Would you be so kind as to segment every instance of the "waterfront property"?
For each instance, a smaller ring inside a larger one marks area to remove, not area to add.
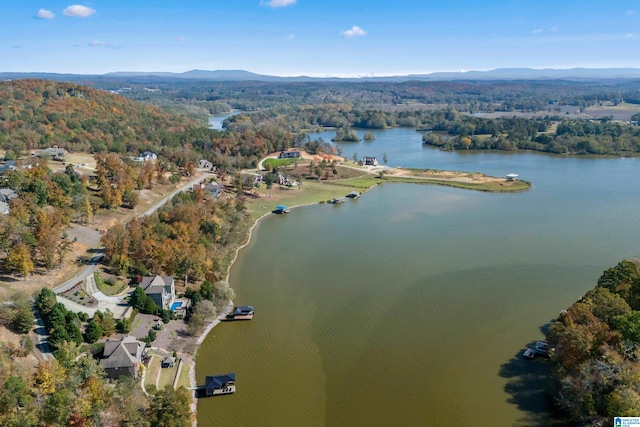
[[[158,275],[154,276],[147,276],[143,277],[140,286],[144,291],[161,309],[169,310],[175,298],[175,285],[173,277],[169,276],[161,276]]]
[[[227,320],[252,320],[254,313],[254,306],[238,306],[234,308],[233,312],[226,317]]]
[[[113,379],[117,379],[121,376],[128,376],[132,378],[136,378],[143,359],[146,344],[132,336],[125,336],[120,339],[106,341],[103,356],[99,363],[109,378]]]
[[[334,204],[339,204],[344,203],[344,199],[342,198],[335,198],[331,200],[330,199],[329,203]]]
[[[352,192],[351,192],[345,197],[349,198],[356,199],[359,197],[360,197],[360,193],[354,191]]]
[[[234,393],[236,388],[235,384],[236,378],[235,373],[231,373],[227,374],[214,376],[207,376],[205,381],[204,392],[205,396],[210,396]]]
[[[316,204],[296,209],[293,217],[271,215],[263,218],[228,275],[238,303],[260,303],[260,321],[216,327],[199,348],[196,371],[199,386],[206,376],[218,372],[240,372],[242,384],[247,384],[235,398],[201,399],[198,403],[199,425],[258,425],[262,426],[303,425],[313,427],[333,425],[450,425],[508,426],[520,424],[527,418],[537,425],[553,425],[547,399],[540,386],[546,375],[541,356],[526,360],[521,354],[544,336],[540,329],[592,286],[604,270],[626,256],[639,253],[640,228],[627,226],[640,209],[637,185],[640,179],[640,159],[582,158],[531,153],[463,152],[440,151],[420,144],[421,133],[396,127],[376,133],[376,143],[344,144],[344,156],[350,158],[355,151],[382,157],[386,151],[393,164],[434,170],[479,171],[499,178],[506,185],[506,173],[515,172],[536,184],[533,191],[517,193],[484,193],[439,186],[400,184],[378,185],[354,202],[333,210]],[[417,307],[410,316],[401,316],[409,307]],[[322,199],[341,196],[338,192]]]
[[[531,348],[527,348],[523,353],[523,355],[525,358],[532,359],[535,357],[536,353],[536,351],[535,350]]]
[[[358,163],[358,165],[363,166],[378,166],[379,163],[378,162],[376,157],[363,157]]]
[[[518,174],[515,174],[511,173],[513,174],[508,174],[506,175],[506,179],[509,181],[515,181],[517,180],[519,176]]]

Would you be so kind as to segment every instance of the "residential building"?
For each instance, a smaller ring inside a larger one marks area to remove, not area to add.
[[[173,277],[169,276],[161,276],[157,275],[155,276],[147,276],[143,277],[140,286],[146,294],[161,308],[165,310],[169,310],[175,297],[175,285]]]
[[[120,339],[114,340],[108,340],[105,344],[103,357],[99,363],[102,367],[109,378],[113,379],[117,379],[122,376],[128,376],[132,378],[136,378],[144,356],[144,352],[146,344],[132,336],[125,336]]]
[[[0,188],[0,214],[9,214],[9,201],[17,197],[17,195],[12,189],[4,188]]]
[[[378,166],[379,163],[375,157],[364,157],[357,163],[361,166]]]
[[[288,158],[292,158],[296,159],[301,158],[301,154],[300,151],[296,150],[290,150],[286,151],[281,151],[279,154],[278,158],[283,159]]]
[[[213,164],[209,161],[205,159],[201,159],[200,161],[199,159],[199,167],[203,169],[211,169],[213,166]]]
[[[44,149],[36,150],[36,156],[40,157],[44,157],[46,156],[56,160],[62,160],[66,156],[67,152],[64,148],[60,148],[57,146],[53,146],[55,147],[51,147]]]
[[[203,191],[211,194],[215,198],[219,198],[222,193],[224,189],[222,185],[214,181],[207,183],[199,183],[193,185],[193,191]]]

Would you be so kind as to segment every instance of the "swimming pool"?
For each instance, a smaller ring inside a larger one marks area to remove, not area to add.
[[[182,300],[177,302],[173,302],[171,305],[170,310],[173,311],[174,311],[180,308],[183,304]]]

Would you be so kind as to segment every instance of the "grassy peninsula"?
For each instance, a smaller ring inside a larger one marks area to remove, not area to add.
[[[303,178],[301,186],[292,186],[276,185],[270,190],[263,185],[253,189],[246,199],[246,206],[250,216],[256,219],[267,213],[271,212],[276,205],[296,206],[323,203],[332,199],[344,197],[351,192],[364,193],[376,185],[390,183],[405,183],[447,186],[464,189],[489,192],[516,192],[525,191],[531,189],[531,182],[516,180],[511,182],[505,178],[488,176],[480,173],[456,172],[425,169],[391,168],[381,166],[372,168],[358,166],[350,161],[336,165],[337,175],[325,180],[312,179],[312,176],[303,173],[299,174]],[[305,170],[309,165],[300,164],[296,166],[286,167],[278,169],[281,173],[297,174],[296,170]]]

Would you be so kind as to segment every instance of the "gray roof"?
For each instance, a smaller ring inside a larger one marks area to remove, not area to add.
[[[126,336],[119,340],[109,340],[105,343],[104,354],[104,358],[100,360],[100,365],[104,368],[121,368],[132,367],[141,360],[142,354],[146,344],[132,336]]]
[[[0,164],[0,173],[4,172],[4,171],[17,168],[16,162],[15,160],[12,160],[8,161],[4,164]]]
[[[171,292],[171,286],[174,281],[173,277],[169,276],[161,276],[158,275],[154,276],[146,276],[142,278],[140,285],[146,294],[162,294],[163,290],[169,293]]]
[[[0,188],[0,214],[9,214],[9,200],[16,198],[17,194],[11,189],[5,188]]]
[[[208,389],[212,388],[215,389],[222,388],[227,384],[231,382],[235,382],[236,378],[235,373],[230,373],[222,375],[214,376],[206,376],[205,383],[205,387]]]

